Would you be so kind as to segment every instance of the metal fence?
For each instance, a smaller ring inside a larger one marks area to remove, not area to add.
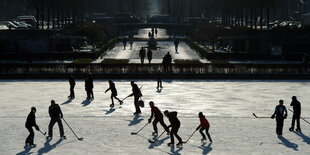
[[[16,64],[0,64],[0,74],[62,74],[85,74],[89,73],[98,74],[156,74],[164,72],[164,67],[160,64],[110,64],[61,64]],[[296,64],[191,64],[182,65],[176,64],[172,64],[172,73],[177,74],[227,74],[225,75],[234,74],[280,74],[310,74],[310,65]]]

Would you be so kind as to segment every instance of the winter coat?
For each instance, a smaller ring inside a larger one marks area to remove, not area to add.
[[[151,108],[151,118],[152,118],[154,114],[155,118],[156,119],[163,119],[163,115],[160,110],[156,107],[155,106]]]
[[[201,117],[200,115],[200,124],[197,128],[203,127],[204,128],[209,128],[210,126],[209,122],[208,121],[203,114]]]
[[[293,110],[295,115],[300,115],[301,113],[301,103],[297,100],[293,100],[290,105],[293,106]]]
[[[142,95],[141,91],[137,85],[135,84],[133,84],[132,89],[133,95],[136,97],[141,97]]]
[[[277,118],[286,118],[287,116],[287,110],[285,106],[283,105],[277,105],[275,109],[275,111],[273,115]]]
[[[52,104],[49,108],[49,114],[52,119],[59,119],[63,117],[63,116],[60,106],[57,104],[53,105]]]
[[[111,90],[112,94],[112,96],[117,96],[117,92],[114,82],[109,83],[110,87],[106,90],[106,92],[110,90]]]
[[[36,124],[35,113],[31,111],[28,115],[25,125],[27,127],[33,127],[33,126],[37,128],[38,128],[38,125]]]
[[[146,53],[144,49],[141,49],[139,53],[139,57],[141,58],[145,58]]]
[[[150,49],[147,53],[147,56],[150,61],[152,58],[152,51]]]
[[[177,117],[177,112],[169,112],[167,116],[171,124],[171,125],[168,126],[171,127],[171,126],[174,127],[179,127],[180,126],[180,122],[178,118]]]
[[[75,84],[76,84],[74,79],[70,77],[69,80],[70,86],[75,86]]]

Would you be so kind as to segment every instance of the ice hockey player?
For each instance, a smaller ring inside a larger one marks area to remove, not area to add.
[[[177,144],[177,148],[178,147],[182,146],[182,142],[183,144],[181,137],[177,134],[180,127],[180,122],[178,118],[177,117],[177,112],[169,112],[167,109],[164,113],[164,114],[169,120],[171,124],[168,127],[168,128],[172,127],[171,131],[170,132],[170,136],[171,142],[167,144],[169,145],[167,146],[173,146],[174,144],[174,136],[178,139],[179,143]]]
[[[206,130],[206,135],[207,135],[210,142],[212,143],[212,141],[211,137],[209,133],[209,129],[210,125],[208,121],[205,117],[202,112],[198,112],[200,113],[198,115],[200,119],[200,125],[195,129],[198,130],[200,129],[200,132],[203,138],[201,140],[202,142],[206,140],[206,136],[204,135],[203,131]]]
[[[56,101],[52,100],[51,99],[51,104],[49,108],[49,114],[51,118],[48,128],[49,128],[48,131],[48,135],[47,139],[52,139],[53,135],[53,127],[56,122],[58,123],[60,133],[60,137],[63,139],[66,139],[65,135],[64,137],[64,132],[63,125],[61,119],[62,117],[63,119],[63,114],[59,105],[54,102]]]
[[[68,78],[68,79],[70,86],[70,96],[69,94],[68,98],[73,99],[75,98],[74,88],[76,84],[74,79],[73,76],[74,75],[70,75]]]
[[[30,133],[28,137],[26,139],[25,143],[26,145],[35,146],[34,141],[34,132],[32,128],[34,126],[37,131],[39,131],[40,130],[38,125],[36,123],[35,117],[36,109],[37,108],[33,107],[32,106],[31,111],[28,115],[25,125],[25,126],[29,132]]]
[[[163,127],[167,133],[168,134],[169,134],[169,130],[165,123],[164,122],[163,115],[159,109],[155,106],[154,107],[154,102],[152,101],[150,101],[149,104],[151,108],[151,115],[149,119],[148,120],[149,124],[150,123],[152,122],[153,115],[155,118],[153,122],[153,125],[154,132],[151,134],[156,135],[158,134],[157,123],[160,122],[160,123]]]
[[[288,129],[291,131],[295,130],[294,129],[295,123],[295,119],[297,123],[297,127],[296,131],[299,132],[301,132],[300,123],[301,107],[301,103],[298,101],[296,96],[294,96],[292,97],[292,101],[290,105],[291,106],[293,106],[293,114],[291,128]]]
[[[276,132],[278,136],[282,136],[282,135],[284,120],[285,119],[287,118],[287,110],[285,106],[284,105],[283,106],[284,102],[281,98],[281,100],[279,100],[279,105],[276,106],[274,114],[270,117],[273,119],[276,118]]]
[[[117,97],[117,92],[114,82],[111,80],[109,80],[108,83],[109,83],[109,87],[105,92],[105,93],[109,91],[110,89],[111,91],[111,97],[112,105],[111,103],[110,107],[114,107],[114,102],[113,98],[117,99],[120,103],[121,105],[122,103],[122,101],[118,98]]]
[[[129,97],[134,96],[134,103],[136,111],[134,114],[134,115],[138,115],[142,113],[141,112],[140,108],[138,104],[139,98],[143,96],[142,95],[141,91],[137,85],[137,84],[134,83],[134,81],[131,81],[132,90],[132,94],[129,95]]]

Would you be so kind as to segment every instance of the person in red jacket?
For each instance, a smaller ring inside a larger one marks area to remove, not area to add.
[[[150,101],[149,104],[151,108],[151,115],[149,119],[148,120],[148,121],[150,124],[154,115],[155,118],[152,124],[153,124],[153,126],[154,132],[151,134],[156,135],[158,134],[157,123],[160,122],[160,123],[163,127],[167,133],[168,134],[169,134],[169,130],[165,123],[164,122],[163,115],[159,109],[155,106],[154,107],[154,102],[152,101]]]
[[[195,129],[198,130],[200,129],[200,132],[203,138],[202,137],[201,141],[205,141],[206,139],[205,135],[204,135],[203,131],[206,130],[206,133],[210,142],[212,143],[212,141],[211,137],[209,133],[209,129],[210,125],[208,121],[205,117],[202,112],[199,112],[198,117],[199,115],[200,121],[200,125]]]

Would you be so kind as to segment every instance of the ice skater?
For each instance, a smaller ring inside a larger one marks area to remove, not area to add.
[[[125,36],[122,41],[123,42],[123,46],[124,46],[123,50],[126,50],[127,40],[127,38]]]
[[[137,84],[134,83],[134,81],[131,81],[132,90],[132,94],[129,95],[129,97],[134,96],[134,100],[135,110],[136,110],[134,114],[134,115],[138,115],[142,113],[141,112],[140,108],[138,104],[139,98],[143,96],[142,95],[141,91],[137,85]]]
[[[153,54],[150,48],[148,48],[147,56],[149,63],[150,64],[152,60],[152,54]]]
[[[62,117],[63,119],[63,114],[59,105],[54,102],[56,101],[52,100],[51,101],[51,105],[49,107],[49,114],[51,118],[48,128],[49,128],[48,131],[48,135],[47,139],[52,139],[53,135],[53,127],[56,122],[58,123],[59,128],[60,136],[62,139],[66,139],[66,136],[64,136],[64,132],[63,125],[61,119]]]
[[[291,106],[293,106],[293,114],[291,128],[288,129],[291,131],[295,130],[294,129],[295,123],[295,119],[297,123],[297,127],[296,130],[297,132],[301,132],[300,123],[301,107],[301,103],[298,101],[296,96],[294,96],[292,97],[292,101],[290,105]]]
[[[160,89],[164,88],[162,86],[162,80],[160,74],[158,74],[157,77],[157,89],[162,88]]]
[[[25,125],[25,126],[29,132],[29,134],[27,138],[26,137],[25,145],[35,146],[34,141],[34,135],[35,135],[33,130],[32,127],[36,127],[34,128],[38,131],[40,131],[39,127],[36,123],[36,116],[35,118],[36,109],[37,108],[33,107],[32,106],[31,111],[28,115],[27,118]]]
[[[276,118],[276,132],[278,136],[282,136],[282,135],[284,120],[285,119],[287,118],[287,110],[285,106],[284,105],[283,106],[284,102],[283,100],[279,100],[279,105],[276,106],[274,114],[270,117],[273,119]]]
[[[87,95],[87,99],[89,100],[93,100],[94,99],[93,88],[94,87],[93,84],[93,78],[91,74],[88,74],[88,76],[89,77],[85,78],[85,90]]]
[[[111,97],[112,105],[111,103],[110,107],[114,107],[114,102],[113,98],[117,99],[120,103],[121,105],[122,103],[122,101],[118,98],[117,97],[117,90],[113,81],[111,80],[108,81],[109,85],[109,88],[104,92],[107,93],[110,89],[111,91]]]
[[[196,129],[197,131],[198,129],[203,138],[201,140],[202,142],[206,140],[206,137],[203,132],[204,130],[206,131],[206,135],[207,135],[210,142],[212,143],[212,140],[210,135],[209,132],[210,125],[208,121],[205,117],[202,112],[199,112],[198,117],[199,115],[200,120],[200,124]]]
[[[157,123],[160,122],[160,123],[167,133],[168,134],[169,134],[169,130],[165,123],[164,122],[163,115],[159,109],[155,106],[154,107],[154,102],[152,101],[150,101],[149,104],[151,108],[151,115],[149,119],[148,120],[149,124],[150,123],[152,122],[153,115],[155,118],[153,122],[153,127],[154,131],[152,134],[153,135],[158,135]]]
[[[76,84],[74,79],[73,75],[70,75],[68,78],[68,79],[70,86],[70,96],[69,94],[68,98],[73,99],[75,98],[74,88]]]
[[[178,53],[179,39],[177,38],[175,38],[174,42],[175,48],[175,52]]]
[[[178,142],[177,147],[182,146],[182,142],[183,143],[181,138],[178,134],[178,130],[179,130],[181,124],[180,123],[179,119],[177,117],[177,112],[169,112],[167,109],[164,113],[164,114],[169,120],[171,124],[167,127],[169,128],[172,127],[172,129],[170,131],[170,136],[171,142],[167,144],[169,145],[167,146],[173,146],[174,144],[174,136],[178,139],[179,143]]]
[[[145,51],[144,47],[141,47],[140,52],[139,50],[139,55],[141,63],[142,64],[144,64],[144,60],[146,55],[146,51]]]

